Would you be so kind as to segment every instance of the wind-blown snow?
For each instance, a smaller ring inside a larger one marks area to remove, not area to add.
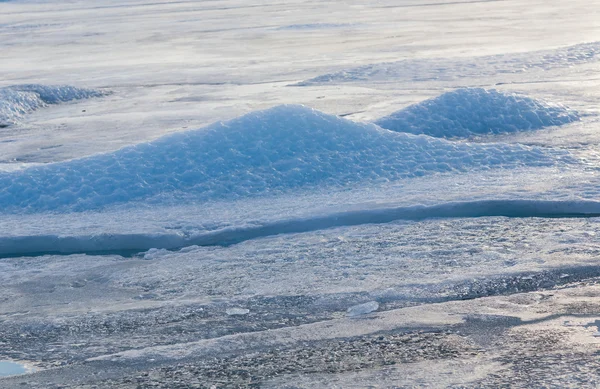
[[[17,123],[24,115],[33,111],[51,104],[56,104],[94,97],[100,97],[104,93],[94,90],[77,88],[70,86],[50,86],[35,84],[19,85],[0,88],[0,127],[11,125]]]
[[[477,134],[497,134],[540,129],[545,127],[563,125],[580,119],[576,113],[558,104],[552,104],[520,95],[500,92],[496,90],[487,90],[480,88],[464,88],[447,93],[435,98],[413,105],[376,121],[377,125],[393,131],[427,135],[448,138],[467,137]]]
[[[255,112],[225,123],[218,123],[203,129],[172,134],[151,142],[127,147],[115,152],[8,173],[0,173],[0,208],[6,212],[37,211],[76,211],[94,209],[108,205],[159,196],[171,198],[180,194],[202,201],[217,199],[227,199],[288,192],[300,188],[345,187],[359,183],[379,182],[443,172],[459,172],[477,169],[504,168],[523,166],[548,166],[573,161],[568,153],[556,150],[505,144],[463,144],[426,136],[392,132],[371,124],[356,123],[301,106],[279,106],[265,111]]]

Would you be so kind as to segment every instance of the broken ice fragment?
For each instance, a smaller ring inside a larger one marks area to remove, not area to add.
[[[230,316],[239,315],[245,315],[249,313],[250,312],[248,309],[240,308],[230,308],[226,310],[226,314]]]
[[[363,315],[376,311],[379,307],[379,303],[375,301],[372,301],[365,303],[348,308],[347,312],[347,316],[350,317],[354,317]]]

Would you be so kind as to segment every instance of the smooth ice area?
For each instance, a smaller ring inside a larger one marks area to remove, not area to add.
[[[5,361],[0,361],[0,377],[10,376],[14,375],[23,374],[27,372],[27,369],[22,365],[17,363]]]
[[[37,211],[80,211],[100,208],[108,205],[157,197],[172,199],[180,195],[199,201],[217,200],[286,193],[300,188],[323,187],[347,187],[357,183],[380,182],[440,173],[526,166],[549,166],[574,162],[567,152],[512,144],[478,144],[456,143],[427,136],[393,132],[371,124],[360,124],[304,107],[283,105],[265,111],[255,112],[225,123],[218,123],[207,128],[169,135],[152,142],[135,145],[110,153],[8,173],[0,173],[0,209],[6,212]]]
[[[561,105],[548,103],[521,95],[480,88],[465,88],[449,92],[435,98],[411,106],[380,119],[375,122],[379,126],[393,131],[417,134],[424,134],[436,137],[449,138],[469,137],[474,135],[512,133],[520,131],[535,130],[551,126],[559,126],[579,120],[578,114]]]
[[[94,90],[77,88],[72,86],[52,86],[32,84],[26,85],[18,85],[0,88],[0,128],[18,123],[25,115],[38,109],[49,105],[102,96],[102,92]]]

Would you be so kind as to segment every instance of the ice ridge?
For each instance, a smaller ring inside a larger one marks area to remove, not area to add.
[[[427,136],[393,132],[371,124],[357,123],[301,106],[282,105],[265,111],[254,112],[228,122],[214,124],[206,128],[167,135],[154,141],[130,146],[114,152],[7,173],[0,173],[0,212],[81,211],[100,208],[112,204],[152,198],[173,199],[180,195],[199,201],[231,199],[288,192],[302,188],[345,187],[439,173],[526,166],[548,166],[575,162],[566,151],[507,144],[475,144],[452,142]]]
[[[70,101],[102,96],[105,93],[95,90],[78,88],[71,86],[50,86],[35,84],[30,84],[26,85],[19,85],[0,88],[0,127],[4,127],[15,124],[26,114],[43,107],[53,104],[57,104]]]
[[[461,138],[476,135],[509,133],[540,129],[551,126],[559,126],[579,120],[578,114],[559,104],[553,104],[516,94],[478,88],[464,88],[449,92],[398,111],[376,121],[377,125],[393,131],[417,134],[424,134],[436,137],[453,138]]]
[[[479,201],[452,202],[429,206],[422,205],[345,211],[302,218],[293,218],[263,223],[254,223],[191,235],[184,235],[173,231],[119,234],[107,233],[72,236],[44,235],[10,236],[0,236],[0,258],[28,255],[67,254],[83,253],[90,254],[109,254],[132,255],[152,248],[174,250],[189,246],[226,246],[254,239],[282,234],[300,233],[338,227],[375,223],[386,223],[398,220],[421,220],[429,218],[503,217],[526,218],[530,217],[579,218],[600,217],[600,202],[592,201],[506,200],[477,200]]]

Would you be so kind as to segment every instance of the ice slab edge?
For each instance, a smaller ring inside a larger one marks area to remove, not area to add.
[[[218,123],[203,129],[175,133],[151,142],[127,147],[115,152],[64,162],[34,167],[16,172],[0,173],[0,212],[11,213],[48,211],[61,212],[96,210],[112,204],[153,199],[162,202],[225,200],[288,193],[301,188],[306,189],[341,188],[359,184],[364,185],[432,174],[531,166],[552,166],[577,163],[567,151],[502,143],[484,144],[469,144],[430,137],[389,131],[372,124],[357,123],[302,106],[282,105],[263,111],[257,111],[225,123]]]
[[[0,88],[0,127],[5,127],[16,124],[28,113],[52,104],[56,104],[95,97],[105,96],[106,92],[88,89],[77,88],[72,86],[51,86],[35,84],[28,84],[26,85],[18,85]]]
[[[476,135],[512,133],[522,131],[536,130],[552,126],[559,126],[579,120],[579,114],[559,104],[555,104],[517,94],[501,92],[493,89],[489,90],[481,88],[462,88],[402,109],[376,121],[377,125],[393,131],[427,135],[435,137],[448,138],[464,138]]]
[[[551,201],[529,200],[484,200],[478,201],[445,203],[433,206],[396,207],[340,212],[315,217],[287,219],[263,224],[239,227],[232,227],[190,236],[179,234],[175,232],[146,234],[114,234],[106,233],[83,236],[57,236],[53,235],[0,237],[0,257],[12,257],[38,255],[83,253],[90,254],[111,254],[129,255],[155,248],[172,250],[194,245],[201,246],[226,246],[254,239],[282,234],[307,232],[337,227],[377,223],[386,223],[398,220],[420,220],[430,218],[449,218],[490,217],[497,216],[523,218],[533,217],[576,218],[600,217],[600,201]]]

